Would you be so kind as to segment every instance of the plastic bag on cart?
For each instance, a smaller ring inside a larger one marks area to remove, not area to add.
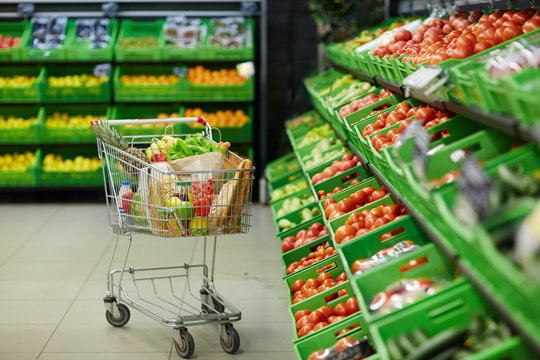
[[[149,195],[149,170],[148,166],[143,168],[139,169],[138,182],[138,187],[136,192],[132,199],[131,214],[133,218],[135,226],[144,228],[148,228],[150,222],[149,215],[148,205]]]

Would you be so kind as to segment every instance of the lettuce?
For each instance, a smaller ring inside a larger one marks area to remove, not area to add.
[[[215,152],[226,152],[226,148],[218,145],[205,138],[200,134],[190,135],[183,139],[179,139],[176,143],[171,146],[168,152],[168,156],[169,160],[173,160],[206,153]]]

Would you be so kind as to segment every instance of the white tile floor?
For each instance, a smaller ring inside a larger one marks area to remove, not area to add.
[[[130,322],[124,328],[114,328],[106,322],[102,299],[106,288],[106,277],[114,236],[107,223],[105,205],[93,204],[71,205],[0,205],[0,360],[69,360],[104,359],[149,360],[180,359],[172,346],[172,331],[132,309]],[[242,320],[234,325],[241,337],[240,351],[234,356],[224,353],[219,343],[219,334],[217,325],[189,328],[195,340],[195,359],[241,359],[282,360],[295,359],[292,343],[292,328],[288,314],[285,288],[281,279],[280,249],[276,240],[269,207],[253,206],[253,229],[248,235],[219,237],[216,264],[216,288],[242,311]],[[137,236],[134,242],[129,263],[138,266],[183,264],[185,260],[198,259],[202,253],[201,239],[165,239]]]

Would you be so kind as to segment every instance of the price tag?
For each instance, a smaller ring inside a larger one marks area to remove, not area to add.
[[[446,83],[448,79],[442,68],[435,66],[424,66],[403,80],[406,97],[414,97],[429,102],[444,96],[438,94],[438,90],[442,88]]]
[[[257,11],[258,10],[257,5],[255,2],[249,1],[245,1],[241,3],[241,11],[244,16],[253,16]]]
[[[461,171],[461,176],[458,181],[459,196],[454,206],[454,212],[455,216],[468,226],[472,227],[484,218],[488,207],[492,190],[492,182],[482,168],[478,165],[478,161],[474,155],[469,155],[464,162]]]
[[[249,78],[253,76],[255,72],[254,64],[251,60],[250,62],[246,62],[237,64],[237,71],[239,75],[244,77]]]
[[[113,2],[110,2],[102,4],[102,10],[104,13],[106,17],[110,17],[111,18],[115,17],[119,9],[119,7],[117,3]]]
[[[413,168],[415,172],[420,178],[425,179],[426,177],[427,159],[430,148],[430,137],[424,128],[420,128],[416,133],[414,140],[413,155]]]
[[[104,64],[99,64],[95,66],[93,71],[94,75],[95,76],[100,77],[104,77],[109,75],[111,70],[111,64],[109,63],[102,63]]]
[[[182,77],[187,75],[189,70],[185,67],[173,67],[172,71],[174,75],[178,75],[178,76]]]
[[[27,18],[33,15],[35,8],[34,4],[23,3],[19,3],[17,7],[17,13],[26,18]]]

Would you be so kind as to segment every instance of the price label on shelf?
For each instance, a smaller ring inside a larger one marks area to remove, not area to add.
[[[412,97],[429,102],[439,98],[437,91],[445,85],[448,79],[442,68],[435,66],[424,66],[403,80],[404,90],[405,97]]]
[[[458,181],[459,194],[456,202],[454,206],[454,212],[455,216],[468,226],[472,227],[480,221],[484,219],[489,203],[492,191],[492,185],[491,181],[485,172],[479,165],[475,155],[470,155],[465,160],[461,169],[461,175]]]
[[[109,75],[111,70],[111,64],[109,63],[102,63],[104,64],[99,64],[95,66],[93,70],[94,76],[100,77],[104,77]]]

